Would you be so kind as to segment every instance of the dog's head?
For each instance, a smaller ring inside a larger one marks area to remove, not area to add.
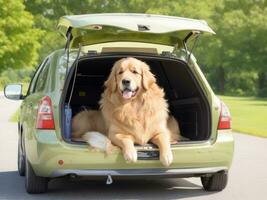
[[[112,93],[119,92],[123,100],[130,100],[134,98],[140,94],[141,93],[149,89],[156,81],[154,76],[150,71],[149,66],[145,63],[137,59],[131,57],[125,58],[124,58],[117,61],[114,65],[108,79],[105,83],[106,88],[110,90]]]

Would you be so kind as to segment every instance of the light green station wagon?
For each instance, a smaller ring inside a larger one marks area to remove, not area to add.
[[[18,84],[6,85],[5,94],[8,99],[23,99],[20,111],[18,126],[19,137],[18,148],[18,170],[20,175],[25,176],[27,193],[39,193],[47,191],[49,179],[58,177],[69,176],[73,178],[82,176],[93,177],[107,177],[107,183],[111,183],[113,177],[200,177],[205,191],[219,191],[225,188],[233,155],[234,143],[231,131],[231,119],[229,111],[226,105],[216,97],[200,69],[187,42],[196,40],[202,33],[214,34],[213,30],[202,20],[157,15],[139,14],[91,14],[87,15],[65,16],[59,19],[58,29],[66,39],[66,49],[57,50],[47,56],[37,69],[33,77],[26,96],[22,96],[22,86]],[[155,76],[159,85],[164,89],[171,113],[179,122],[182,136],[186,138],[171,146],[174,157],[173,163],[168,167],[163,167],[159,160],[159,153],[157,147],[150,144],[143,146],[136,146],[138,153],[138,161],[134,163],[126,163],[119,149],[107,156],[102,152],[95,152],[85,143],[71,140],[71,119],[75,114],[84,109],[99,109],[98,101],[103,90],[103,83],[107,78],[115,61],[128,55],[146,62]]]

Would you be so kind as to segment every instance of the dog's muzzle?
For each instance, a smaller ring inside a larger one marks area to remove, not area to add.
[[[137,92],[138,88],[133,89],[131,83],[131,81],[126,79],[123,79],[121,83],[122,83],[122,90],[121,88],[122,97],[126,100],[127,100],[135,96]]]

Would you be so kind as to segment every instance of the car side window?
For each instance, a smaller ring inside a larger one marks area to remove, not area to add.
[[[37,78],[35,86],[34,92],[39,92],[44,91],[46,82],[47,80],[48,73],[50,64],[50,60],[48,59],[46,63],[45,63],[43,68],[41,70]]]
[[[34,92],[35,87],[36,83],[36,81],[38,77],[44,66],[48,60],[48,58],[46,58],[38,67],[35,72],[31,80],[27,94],[28,95]]]

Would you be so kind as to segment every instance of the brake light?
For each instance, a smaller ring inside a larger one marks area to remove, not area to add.
[[[231,129],[231,117],[230,112],[228,108],[224,103],[224,102],[221,101],[221,110],[219,120],[218,129]]]
[[[49,96],[44,96],[41,101],[38,108],[37,119],[37,123],[36,128],[39,129],[54,129],[54,121],[52,107],[52,102]]]

